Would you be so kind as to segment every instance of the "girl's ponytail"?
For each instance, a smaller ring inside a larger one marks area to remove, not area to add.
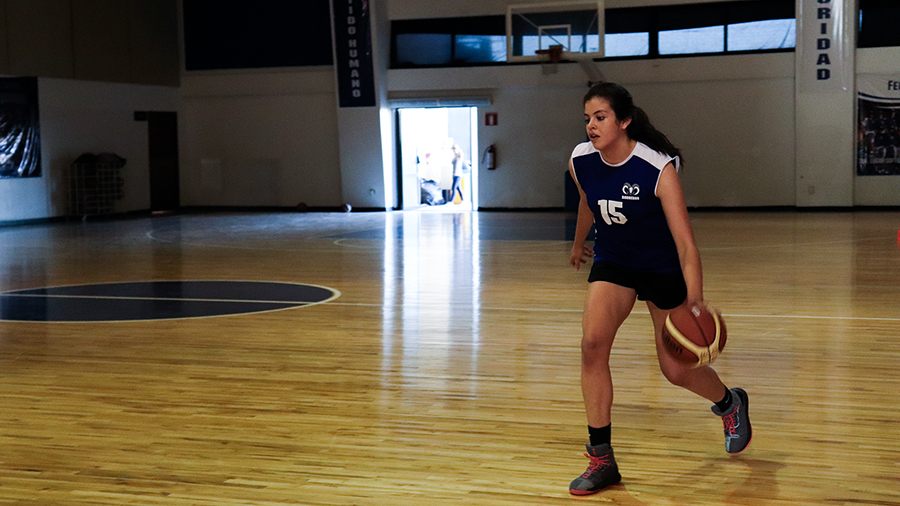
[[[666,135],[655,128],[651,123],[647,114],[639,107],[634,106],[631,118],[633,119],[626,129],[628,136],[632,139],[643,143],[654,150],[668,154],[669,156],[682,158],[680,150],[673,145]]]

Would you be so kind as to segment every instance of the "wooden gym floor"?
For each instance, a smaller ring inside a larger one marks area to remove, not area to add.
[[[584,470],[586,430],[579,385],[580,320],[587,274],[568,267],[570,216],[562,213],[457,213],[241,214],[192,215],[0,227],[0,496],[1,505],[542,505],[588,503],[628,505],[900,505],[900,298],[899,212],[695,212],[692,217],[705,268],[707,300],[723,309],[729,332],[728,346],[715,366],[727,385],[747,388],[755,435],[750,448],[738,457],[725,454],[721,423],[704,400],[667,384],[656,368],[647,309],[639,303],[617,338],[611,359],[616,389],[612,438],[624,483],[587,498],[570,497],[566,485]],[[329,290],[317,298],[301,301],[255,291],[272,282]],[[193,313],[195,301],[230,310]],[[198,296],[188,282],[222,288]]]

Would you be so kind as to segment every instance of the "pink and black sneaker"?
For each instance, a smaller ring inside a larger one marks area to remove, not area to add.
[[[587,454],[584,455],[590,459],[590,463],[587,469],[582,475],[571,482],[570,487],[570,493],[574,495],[588,495],[593,494],[608,486],[619,483],[621,479],[611,446],[606,444],[596,446],[586,445]]]
[[[712,406],[712,412],[721,417],[723,421],[726,449],[727,453],[736,454],[742,452],[749,444],[752,438],[752,430],[749,418],[748,409],[748,395],[743,389],[739,388],[731,389],[732,397],[732,406],[727,410],[723,412],[719,410],[716,406]]]

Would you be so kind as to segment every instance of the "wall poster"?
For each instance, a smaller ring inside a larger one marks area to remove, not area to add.
[[[40,136],[37,94],[37,78],[27,77],[25,78],[0,78],[0,178],[40,177],[41,173],[40,152]]]
[[[848,31],[854,29],[854,12],[849,12],[845,0],[798,0],[797,33],[796,51],[798,58],[797,78],[799,91],[806,93],[839,92],[852,92],[853,78],[853,57],[855,49],[851,35]]]
[[[858,76],[857,89],[857,163],[856,174],[860,176],[881,175],[900,175],[900,74],[892,76],[862,75]]]
[[[371,107],[376,105],[376,100],[369,0],[333,0],[335,64],[337,69],[337,80],[339,107]]]

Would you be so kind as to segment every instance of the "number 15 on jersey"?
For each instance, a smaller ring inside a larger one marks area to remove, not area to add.
[[[619,210],[623,207],[623,202],[603,199],[597,202],[602,218],[607,225],[618,224],[624,224],[627,222],[627,218]]]

